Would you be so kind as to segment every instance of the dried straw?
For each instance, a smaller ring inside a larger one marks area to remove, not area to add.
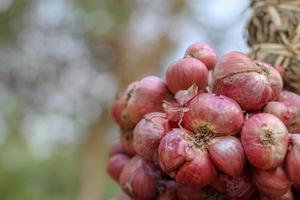
[[[265,61],[275,66],[281,66],[286,68],[284,75],[285,87],[300,94],[300,0],[252,0],[251,6],[253,10],[253,14],[247,26],[248,38],[248,43],[252,50],[250,56],[254,59]]]

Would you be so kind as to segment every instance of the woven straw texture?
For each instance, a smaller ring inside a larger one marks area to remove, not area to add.
[[[251,5],[253,12],[253,14],[247,26],[247,35],[248,43],[252,50],[250,56],[254,59],[266,61],[274,66],[281,66],[286,68],[285,72],[283,76],[285,84],[285,88],[291,90],[300,94],[300,0],[253,0]]]

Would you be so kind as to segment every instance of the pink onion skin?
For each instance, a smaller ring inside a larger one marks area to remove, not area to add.
[[[209,158],[208,153],[201,150],[197,151],[191,148],[187,149],[187,158],[186,156],[187,161],[181,166],[179,170],[177,170],[176,177],[176,181],[179,183],[194,187],[198,187],[200,188],[205,186],[209,184],[214,180],[216,176],[216,172],[215,168],[211,162]]]
[[[279,101],[286,105],[293,116],[290,120],[288,126],[289,131],[293,133],[294,132],[300,132],[300,96],[295,93],[287,91],[283,91],[280,96]]]
[[[193,144],[192,139],[188,137],[186,132],[182,129],[173,129],[163,138],[159,146],[159,155],[160,165],[163,170],[167,173],[174,177],[178,183],[183,184],[188,186],[200,188],[209,184],[215,179],[216,175],[216,171],[213,165],[210,160],[207,152],[200,149],[192,146]]]
[[[170,98],[170,94],[168,89],[164,81],[159,78],[155,76],[148,76],[138,81],[134,82],[129,85],[125,91],[120,97],[120,98],[115,101],[112,107],[112,114],[115,120],[118,124],[124,128],[129,129],[133,128],[136,124],[146,113],[163,111],[162,105],[163,101]]]
[[[282,121],[273,115],[266,113],[261,113],[259,114],[255,114],[245,121],[244,125],[241,132],[241,139],[245,154],[250,163],[256,167],[260,169],[270,169],[275,168],[282,164],[284,160],[287,150],[289,139],[288,131]]]
[[[277,117],[288,127],[289,124],[291,119],[293,118],[293,114],[290,111],[288,107],[284,104],[280,102],[272,101],[265,106],[263,111],[267,113],[269,113],[275,115]]]
[[[127,155],[131,156],[131,157],[135,155],[136,155],[136,151],[133,145],[133,131],[131,130],[122,129],[121,131],[120,138],[120,142],[124,148]]]
[[[234,177],[239,175],[243,172],[245,165],[246,160],[242,145],[240,141],[240,140],[235,137],[231,136],[226,136],[224,137],[219,137],[215,139],[214,140],[210,146],[208,152],[209,150],[209,155],[212,162],[218,169],[229,175]]]
[[[251,199],[256,190],[250,179],[249,174],[245,171],[239,176],[233,177],[223,174],[219,174],[217,179],[211,184],[212,188],[221,193],[225,194],[234,199],[246,200]]]
[[[206,86],[207,85],[208,71],[206,67],[203,63],[196,59],[192,58],[183,58],[172,64],[171,65],[167,70],[166,75],[166,80],[168,87],[173,94],[181,90],[185,90],[195,83],[198,87],[199,90],[203,90]]]
[[[263,70],[264,71],[267,78],[270,86],[272,89],[272,96],[271,100],[274,101],[278,100],[282,91],[283,87],[283,80],[280,74],[275,68],[268,64],[264,62],[260,61],[254,61],[256,65],[260,66]]]
[[[137,124],[133,132],[133,144],[134,148],[139,155],[146,159],[154,161],[157,161],[158,153],[158,147],[162,138],[164,137],[166,133],[170,131],[171,127],[169,127],[169,123],[167,117],[165,113],[155,112],[151,113],[149,113],[145,115],[141,121]]]
[[[110,158],[108,162],[107,168],[107,172],[114,180],[118,182],[119,178],[120,175],[124,167],[128,164],[130,160],[129,156],[128,156],[124,154],[116,154]]]
[[[159,195],[159,197],[155,200],[178,200],[177,196],[177,192],[178,184],[177,185],[176,181],[170,180],[166,181],[163,181],[162,186],[163,184],[164,189],[163,193]]]
[[[299,177],[300,169],[300,134],[291,134],[290,137],[290,141],[288,151],[285,160],[285,170],[287,174],[291,181],[295,183],[300,185],[300,175]]]
[[[180,129],[172,129],[161,141],[158,149],[160,165],[163,171],[167,172],[165,173],[170,173],[180,167],[186,159],[186,150],[188,147],[188,143],[184,131]]]
[[[252,177],[255,185],[256,187],[259,191],[267,196],[272,197],[278,197],[282,196],[287,193],[290,188],[291,188],[291,182],[284,171],[283,167],[280,166],[276,168],[268,170],[254,169],[253,169],[252,173]]]
[[[162,174],[159,170],[159,168],[152,163],[141,158],[140,156],[136,155],[130,161],[124,168],[120,176],[119,181],[120,185],[125,192],[134,199],[148,200],[152,199],[156,196],[158,192],[156,187],[157,181],[162,178]]]
[[[190,187],[183,185],[179,185],[178,188],[177,192],[178,200],[218,200],[226,200],[230,199],[226,196],[215,191],[211,188],[208,187],[199,189],[200,188],[197,188]]]
[[[126,154],[126,151],[124,147],[120,142],[115,142],[117,143],[112,144],[110,148],[109,157],[111,157],[116,154]]]
[[[190,56],[196,59],[197,59],[203,63],[204,63],[208,70],[212,70],[216,64],[217,62],[218,57],[216,51],[209,45],[205,43],[200,42],[196,42],[188,47],[185,53],[186,58],[187,57]]]
[[[237,73],[254,72],[258,71],[258,68],[253,62],[246,54],[237,51],[233,51],[226,54],[220,59],[219,60],[213,71],[213,80],[214,82],[229,76],[235,73]]]
[[[261,67],[257,65],[246,55],[242,53],[238,52],[230,52],[224,56],[216,66],[213,73],[213,92],[222,95],[227,96],[235,100],[241,106],[243,110],[251,111],[260,110],[268,101],[272,100],[273,92],[270,82],[267,76],[268,69]]]
[[[294,200],[294,198],[293,194],[291,190],[290,189],[287,193],[282,196],[274,198],[265,196],[264,194],[258,193],[257,193],[253,199],[254,200]]]
[[[210,93],[203,93],[195,97],[188,105],[189,111],[184,114],[183,121],[183,126],[197,134],[199,128],[205,127],[209,129],[213,132],[215,136],[234,135],[241,129],[244,119],[242,111],[239,105],[233,100],[227,97],[223,96],[218,96],[214,94]]]

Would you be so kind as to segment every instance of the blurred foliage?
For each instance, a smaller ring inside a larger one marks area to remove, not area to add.
[[[26,200],[54,200],[52,199],[61,200],[70,200],[75,199],[76,195],[75,191],[78,186],[78,182],[79,178],[78,169],[80,167],[79,150],[75,149],[70,150],[66,149],[62,150],[58,153],[53,154],[50,158],[44,160],[34,158],[28,148],[26,141],[20,135],[10,134],[6,139],[6,143],[0,146],[0,189],[1,199],[10,200],[17,200],[21,199]]]
[[[0,41],[2,45],[9,42],[10,43],[16,41],[16,39],[17,33],[21,31],[24,22],[22,20],[24,14],[29,5],[29,1],[27,0],[2,0],[2,4],[6,4],[4,5],[2,6],[9,6],[9,9],[7,9],[2,12],[0,12]],[[9,5],[5,5],[7,4],[11,4]]]

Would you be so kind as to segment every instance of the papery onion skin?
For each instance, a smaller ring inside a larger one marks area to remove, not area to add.
[[[287,193],[282,196],[273,198],[271,197],[265,196],[265,195],[261,193],[257,193],[254,197],[253,200],[294,200],[294,198],[293,194],[291,190],[290,189]]]
[[[290,113],[292,113],[293,117],[289,120],[288,128],[290,132],[300,132],[300,96],[295,93],[287,91],[283,91],[280,96],[279,101],[286,105],[289,109]]]
[[[230,52],[225,55],[216,66],[213,73],[213,93],[219,94],[230,97],[239,103],[243,110],[251,111],[260,110],[268,101],[272,100],[273,92],[268,78],[265,72],[266,68],[262,68],[254,63],[251,59],[244,54],[239,52]]]
[[[206,86],[207,85],[208,71],[205,65],[200,61],[194,58],[183,58],[170,65],[166,73],[166,82],[170,91],[174,94],[179,91],[188,89],[189,87],[195,83],[198,87],[199,90],[203,90]]]
[[[195,147],[192,138],[188,137],[187,132],[182,129],[173,129],[163,138],[159,146],[159,155],[160,165],[163,170],[167,173],[174,177],[178,183],[193,187],[197,187],[199,188],[207,185],[213,181],[216,176],[216,171],[208,156],[208,153],[199,148]]]
[[[229,175],[234,177],[239,175],[243,172],[245,165],[246,160],[242,145],[240,141],[240,140],[235,137],[231,136],[225,136],[223,137],[219,137],[215,138],[209,148],[209,155],[211,160],[216,167],[220,170]]]
[[[217,61],[217,56],[218,58],[216,51],[209,45],[205,43],[201,42],[196,42],[188,47],[185,53],[185,57],[190,56],[204,63],[208,70],[211,70],[215,66]]]
[[[288,151],[285,160],[285,170],[287,174],[291,181],[292,181],[296,184],[300,184],[300,175],[299,177],[300,169],[300,134],[291,134],[290,137],[290,141]]]
[[[186,160],[188,161],[184,163],[177,172],[176,175],[176,181],[179,183],[194,187],[203,187],[209,184],[215,179],[216,175],[216,170],[209,158],[208,153],[200,150],[197,151],[191,148],[187,148],[187,155]]]
[[[280,74],[275,68],[268,64],[264,62],[260,61],[254,61],[256,65],[258,65],[263,71],[268,80],[270,86],[272,90],[272,96],[270,100],[274,101],[279,99],[281,93],[283,88],[283,80]]]
[[[162,105],[163,101],[170,99],[170,94],[168,89],[164,81],[159,78],[155,76],[148,76],[138,81],[134,82],[129,85],[125,91],[114,103],[112,107],[112,114],[115,120],[118,124],[124,128],[129,129],[133,128],[136,124],[146,113],[163,111]]]
[[[124,167],[128,164],[130,160],[129,156],[128,156],[124,154],[116,154],[110,158],[108,162],[107,168],[107,172],[114,180],[118,182],[119,178],[120,175]]]
[[[133,131],[129,129],[121,129],[120,138],[120,142],[125,150],[126,154],[130,156],[132,156],[136,155],[136,151],[133,145]]]
[[[221,193],[223,193],[234,199],[246,200],[251,199],[256,190],[251,180],[247,171],[245,171],[239,176],[232,177],[224,174],[219,174],[217,178],[211,185],[215,190]]]
[[[257,189],[264,194],[270,197],[278,197],[282,196],[288,192],[288,191],[291,187],[291,182],[288,178],[283,168],[283,167],[280,166],[274,169],[266,170],[257,169],[257,168],[252,170],[252,175],[254,183],[255,184]]]
[[[291,119],[292,119],[293,115],[290,111],[288,107],[284,104],[280,102],[272,101],[265,106],[263,111],[266,113],[269,113],[274,115],[280,119],[281,119],[282,122],[288,127],[289,124]]]
[[[185,132],[180,129],[173,129],[161,140],[158,151],[159,153],[160,166],[164,172],[169,173],[175,170],[181,166],[179,165],[182,165],[186,158],[186,150],[188,147],[188,143],[184,133]]]
[[[124,168],[120,176],[119,181],[120,185],[125,192],[134,199],[144,200],[148,200],[152,199],[156,196],[158,192],[156,186],[157,182],[162,178],[162,174],[159,170],[159,168],[152,163],[141,158],[140,156],[136,155],[130,161]]]
[[[155,112],[151,113],[149,113],[145,115],[141,121],[137,124],[133,132],[133,142],[134,148],[138,154],[142,156],[143,158],[154,161],[157,161],[158,146],[159,146],[161,140],[170,129],[169,124],[167,117],[165,113]]]
[[[245,121],[244,125],[241,132],[241,139],[245,154],[250,163],[256,167],[262,169],[271,169],[277,167],[283,163],[287,150],[289,139],[288,131],[282,121],[273,115],[266,113],[258,113],[260,114],[255,114]]]
[[[210,93],[204,93],[200,94],[193,99],[191,101],[188,105],[189,111],[184,114],[183,121],[183,126],[188,129],[196,133],[202,128],[206,128],[213,132],[214,136],[232,135],[236,134],[241,128],[244,120],[243,114],[241,109],[239,105],[233,100],[227,97],[223,96],[218,96],[214,94]]]

